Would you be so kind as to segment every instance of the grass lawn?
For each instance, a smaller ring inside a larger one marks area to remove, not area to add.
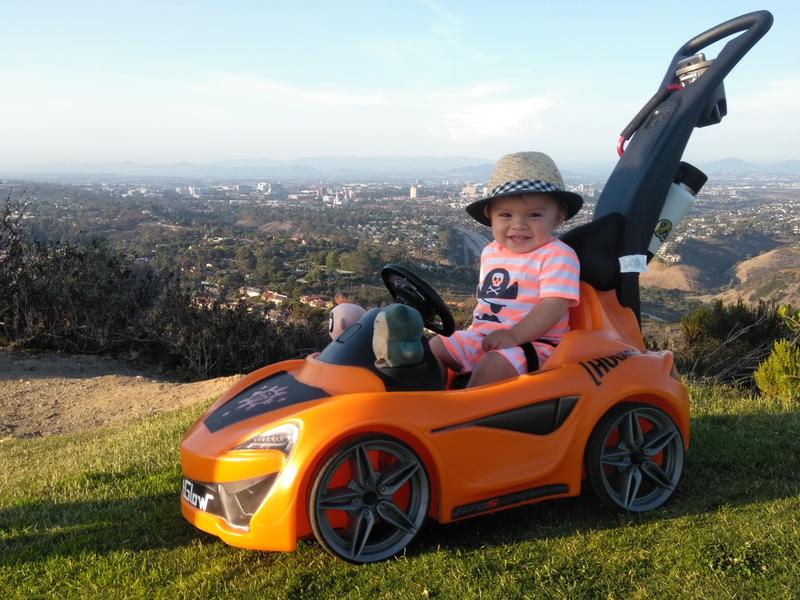
[[[663,509],[640,517],[610,513],[589,492],[578,498],[541,503],[446,526],[429,523],[404,557],[359,568],[334,559],[311,540],[289,554],[246,551],[230,547],[186,524],[179,513],[178,441],[200,408],[161,415],[126,428],[36,439],[0,441],[0,598],[74,597],[133,598],[259,597],[264,598],[596,598],[797,598],[800,593],[800,406],[783,405],[723,388],[693,387],[692,442],[682,485],[676,497]]]

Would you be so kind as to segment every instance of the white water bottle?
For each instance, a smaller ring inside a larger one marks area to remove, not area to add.
[[[655,228],[648,250],[651,255],[655,255],[661,245],[667,240],[678,224],[683,218],[699,192],[707,180],[707,176],[700,170],[686,162],[680,162],[673,181],[671,185]]]

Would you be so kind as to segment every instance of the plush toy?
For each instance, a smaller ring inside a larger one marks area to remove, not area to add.
[[[358,305],[344,302],[336,305],[329,314],[328,329],[332,339],[336,338],[351,324],[355,322],[365,313],[365,309]]]
[[[423,362],[424,350],[422,342],[423,326],[423,321],[419,312],[411,307],[401,304],[391,304],[380,311],[374,320],[373,347],[377,367],[400,367],[417,365]]]

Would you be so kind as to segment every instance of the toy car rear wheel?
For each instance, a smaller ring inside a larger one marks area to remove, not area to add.
[[[613,408],[599,421],[590,437],[585,456],[586,472],[595,492],[603,502],[620,510],[638,513],[656,509],[668,501],[675,492],[683,472],[684,462],[684,444],[680,431],[670,416],[652,405],[627,403]]]
[[[327,551],[344,560],[354,563],[366,563],[384,560],[400,552],[415,538],[427,515],[430,499],[430,485],[423,463],[412,450],[397,440],[381,436],[367,436],[352,440],[330,454],[316,474],[309,497],[309,518],[315,538]]]

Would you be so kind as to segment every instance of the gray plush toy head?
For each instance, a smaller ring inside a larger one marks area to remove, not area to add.
[[[424,359],[424,350],[422,342],[423,324],[422,318],[418,311],[408,306],[400,304],[391,304],[379,312],[374,321],[373,344],[373,349],[376,359],[376,367],[397,367],[419,365]]]

